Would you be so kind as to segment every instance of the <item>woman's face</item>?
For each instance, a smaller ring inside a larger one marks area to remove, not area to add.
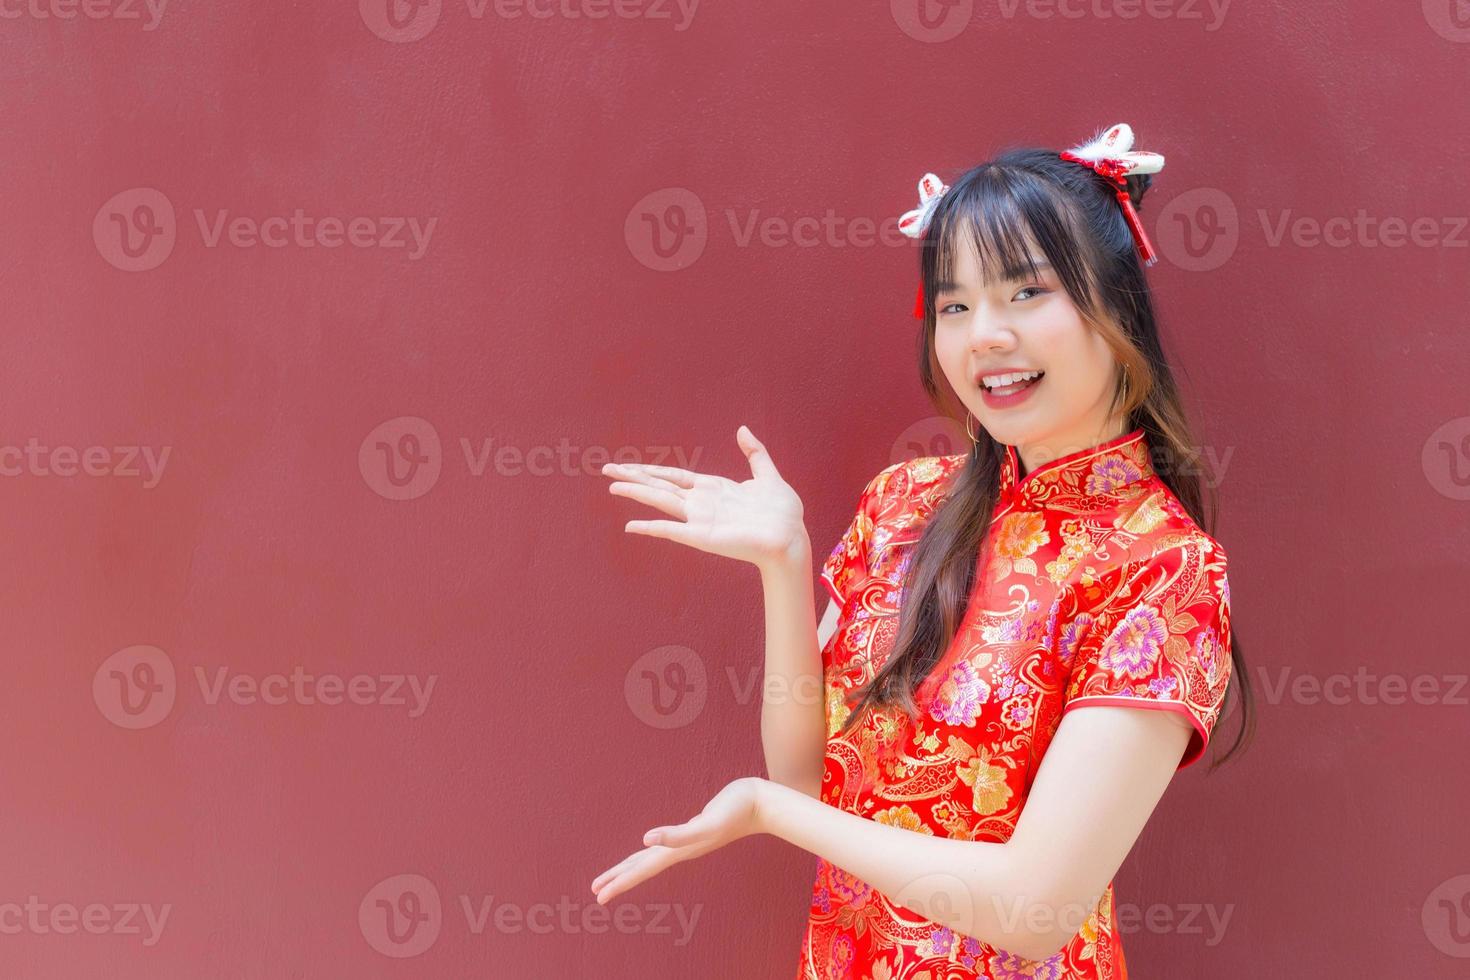
[[[1025,471],[1123,434],[1124,418],[1107,414],[1119,367],[1100,333],[1086,323],[1042,253],[1034,244],[1031,252],[1040,276],[983,285],[978,256],[973,246],[960,249],[955,257],[955,283],[941,283],[936,298],[936,356],[951,386],[985,430],[998,442],[1015,446]],[[1042,372],[1038,380],[986,391],[997,375]]]

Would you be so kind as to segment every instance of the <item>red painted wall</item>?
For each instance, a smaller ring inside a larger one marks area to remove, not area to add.
[[[913,250],[871,229],[907,209],[926,169],[952,177],[1008,142],[1063,146],[1121,119],[1169,161],[1143,211],[1164,260],[1151,271],[1170,347],[1215,460],[1238,629],[1263,708],[1257,745],[1239,765],[1181,773],[1116,882],[1137,917],[1126,947],[1137,977],[1460,976],[1470,951],[1463,608],[1470,499],[1464,100],[1470,27],[1452,4],[1128,3],[801,4],[562,3],[554,7],[434,0],[389,14],[382,0],[281,4],[0,0],[0,253],[5,355],[0,360],[0,616],[5,644],[0,976],[33,978],[786,977],[794,972],[814,857],[769,838],[749,840],[629,891],[610,922],[587,886],[655,824],[687,819],[728,779],[762,772],[752,679],[762,656],[759,581],[750,568],[621,530],[647,509],[608,495],[599,467],[614,452],[741,477],[735,428],[749,423],[804,498],[819,560],[846,524],[864,481],[918,441],[944,452],[913,366]],[[639,693],[640,662],[685,647],[706,670],[697,703],[670,720]],[[412,893],[421,927],[407,943],[383,934],[381,897]]]

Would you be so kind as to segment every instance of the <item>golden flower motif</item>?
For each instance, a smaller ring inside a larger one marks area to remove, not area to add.
[[[933,836],[932,830],[924,824],[921,818],[906,803],[875,813],[872,818],[875,822]]]
[[[1044,517],[1038,510],[1021,513],[1013,513],[1007,516],[1003,522],[996,539],[996,551],[1000,556],[1013,560],[1027,557],[1051,539],[1044,526]]]
[[[846,721],[851,712],[851,708],[846,703],[843,688],[833,685],[828,688],[826,701],[828,725],[828,736],[835,735]]]
[[[958,767],[957,774],[961,780],[973,788],[973,808],[978,814],[989,815],[998,812],[1006,806],[1013,792],[1006,782],[1004,768],[989,763],[989,751],[983,750]]]
[[[944,470],[944,465],[939,457],[923,457],[915,460],[911,465],[910,472],[913,479],[916,483],[928,483],[942,475]]]
[[[1121,515],[1115,523],[1119,527],[1133,534],[1142,535],[1152,531],[1168,517],[1161,505],[1163,498],[1162,492],[1157,492],[1145,498],[1134,508],[1125,515]]]

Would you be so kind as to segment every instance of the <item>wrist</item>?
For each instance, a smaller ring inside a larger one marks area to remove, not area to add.
[[[772,555],[761,571],[768,573],[781,574],[796,574],[805,575],[811,570],[812,556],[811,542],[807,533],[803,527],[798,535],[792,538],[786,546]]]
[[[762,777],[749,777],[755,780],[753,825],[756,833],[769,834],[775,809],[779,804],[779,791],[787,788],[783,785]]]

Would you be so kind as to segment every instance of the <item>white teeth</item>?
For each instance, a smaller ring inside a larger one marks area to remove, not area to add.
[[[1009,386],[1009,385],[1039,377],[1042,372],[1035,371],[1022,373],[1010,373],[998,375],[984,376],[981,384],[988,389],[992,389]]]

